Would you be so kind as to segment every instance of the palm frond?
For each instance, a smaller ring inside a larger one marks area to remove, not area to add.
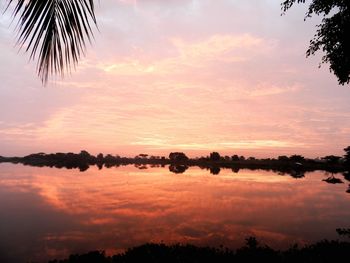
[[[19,21],[17,26],[18,32],[18,40],[17,44],[27,52],[30,52],[30,59],[38,59],[37,64],[37,72],[43,83],[47,83],[49,75],[58,74],[63,76],[66,71],[76,66],[81,56],[84,55],[86,38],[90,41],[93,34],[91,26],[92,23],[96,25],[96,20],[94,10],[94,0],[9,0],[9,4],[14,3],[15,5],[13,15],[19,17]]]

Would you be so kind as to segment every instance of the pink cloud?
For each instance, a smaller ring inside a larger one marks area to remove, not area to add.
[[[309,39],[313,35],[314,25],[302,22],[303,10],[295,9],[295,13],[281,17],[279,4],[271,1],[244,1],[240,2],[224,1],[151,1],[106,1],[97,6],[100,33],[95,34],[96,39],[77,69],[63,80],[52,81],[49,87],[43,89],[35,76],[33,63],[26,64],[25,56],[15,54],[5,20],[0,21],[0,34],[6,39],[1,44],[0,76],[2,80],[0,92],[0,129],[2,154],[25,154],[39,151],[78,151],[83,147],[95,152],[109,152],[132,155],[145,151],[152,153],[166,154],[175,149],[189,151],[191,155],[204,154],[211,150],[218,150],[226,154],[237,153],[264,156],[299,153],[312,157],[322,154],[342,154],[342,148],[349,144],[349,112],[348,101],[350,97],[348,90],[337,86],[335,78],[327,71],[327,66],[317,70],[318,58],[306,60],[304,55]]]

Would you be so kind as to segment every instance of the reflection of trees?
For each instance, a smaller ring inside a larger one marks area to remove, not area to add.
[[[331,176],[325,179],[322,180],[324,181],[331,184],[337,184],[344,183],[341,179],[337,178],[335,178],[333,174]]]
[[[218,175],[219,174],[221,170],[219,166],[213,166],[215,167],[210,167],[210,173],[214,175]]]
[[[106,168],[111,168],[117,165],[114,164],[112,163],[106,163],[104,164]]]
[[[170,171],[176,174],[180,174],[185,172],[188,168],[188,166],[184,165],[170,165],[169,167],[169,171]]]
[[[233,173],[238,173],[240,169],[239,167],[233,167],[232,170]]]
[[[87,164],[83,164],[79,166],[80,173],[81,172],[83,172],[89,169],[90,166]]]
[[[292,170],[287,173],[294,178],[296,178],[296,179],[305,177],[305,172],[303,171],[296,170]]]
[[[143,164],[135,164],[135,167],[141,170],[148,169],[148,166]]]
[[[348,181],[350,181],[350,171],[347,171],[343,172],[344,179]]]
[[[81,171],[85,171],[89,168],[87,167],[97,165],[98,169],[116,167],[122,165],[135,165],[137,168],[142,169],[153,167],[172,165],[169,169],[173,172],[178,173],[182,173],[190,166],[196,166],[202,169],[209,169],[211,174],[219,174],[221,169],[230,169],[235,173],[242,169],[272,171],[281,174],[287,174],[295,178],[303,178],[305,173],[318,170],[327,171],[335,174],[343,172],[344,179],[350,181],[350,172],[344,162],[345,158],[340,161],[338,156],[326,156],[323,161],[307,159],[299,155],[294,155],[290,157],[281,156],[277,159],[256,159],[251,157],[246,160],[243,156],[234,155],[230,158],[229,156],[221,157],[218,152],[212,152],[210,157],[189,159],[183,152],[173,152],[169,155],[169,159],[157,156],[150,156],[148,159],[146,154],[140,154],[134,158],[124,157],[108,154],[105,156],[101,153],[96,156],[90,155],[87,151],[83,150],[79,154],[69,153],[61,153],[49,154],[41,153],[33,154],[23,157],[0,157],[0,162],[22,163],[25,165],[37,166],[41,167],[45,166],[58,168],[77,169]],[[331,183],[340,183],[339,179],[331,177],[324,181]],[[295,162],[302,160],[304,162]]]

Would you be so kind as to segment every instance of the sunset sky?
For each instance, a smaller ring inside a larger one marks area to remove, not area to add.
[[[36,75],[36,62],[29,61],[29,56],[15,46],[16,34],[9,12],[0,15],[0,155],[23,155],[35,152],[62,152],[86,150],[94,154],[100,152],[132,156],[142,153],[166,155],[171,151],[183,151],[192,156],[205,155],[214,150],[224,154],[242,154],[246,156],[270,157],[298,153],[311,157],[333,154],[343,155],[342,149],[350,144],[350,85],[339,86],[335,77],[329,72],[328,65],[318,68],[322,54],[306,59],[305,52],[320,20],[316,17],[303,21],[306,5],[296,6],[285,15],[281,16],[280,0],[105,0],[97,1],[96,12],[99,30],[95,30],[95,40],[87,48],[86,54],[74,72],[63,79],[57,78],[44,87]],[[1,14],[4,9],[4,0],[0,5]]]

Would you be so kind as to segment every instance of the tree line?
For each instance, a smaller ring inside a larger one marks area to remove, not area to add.
[[[302,171],[323,170],[333,172],[345,171],[350,170],[350,146],[344,149],[345,153],[343,156],[328,155],[321,158],[312,159],[296,154],[288,156],[284,155],[273,158],[266,158],[260,159],[253,157],[240,156],[236,154],[231,156],[223,155],[215,151],[206,156],[190,158],[183,152],[171,152],[168,157],[150,155],[142,153],[134,157],[122,157],[118,155],[109,154],[105,155],[101,153],[95,156],[84,150],[79,153],[53,153],[49,154],[43,153],[38,153],[32,154],[22,157],[4,157],[0,156],[0,162],[4,162],[21,163],[26,165],[39,166],[47,166],[59,168],[78,168],[83,172],[93,165],[97,165],[101,169],[104,167],[108,168],[114,166],[134,164],[141,168],[145,165],[170,165],[174,167],[181,165],[186,166],[197,166],[207,168],[216,167],[227,168],[272,169]],[[183,168],[172,168],[176,171],[187,170]]]

